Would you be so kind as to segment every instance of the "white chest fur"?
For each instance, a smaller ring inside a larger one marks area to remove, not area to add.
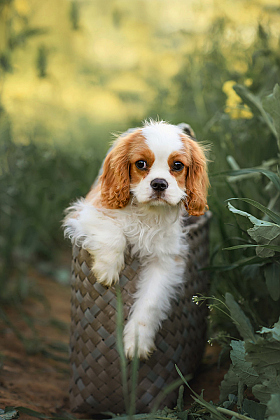
[[[132,256],[137,255],[140,259],[157,257],[162,258],[168,255],[172,256],[181,255],[182,251],[185,247],[182,235],[180,208],[158,208],[154,209],[142,207],[131,207],[122,212],[121,222],[122,228],[128,244],[131,248]]]

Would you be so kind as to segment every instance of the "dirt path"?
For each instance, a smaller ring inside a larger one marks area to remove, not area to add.
[[[37,277],[35,281],[37,289],[46,297],[49,307],[37,299],[28,299],[23,306],[24,311],[34,320],[34,325],[39,336],[37,341],[31,339],[28,347],[34,347],[35,354],[27,354],[22,341],[17,338],[13,330],[1,321],[0,328],[0,352],[2,360],[2,366],[0,372],[0,405],[2,409],[6,406],[23,406],[48,415],[66,410],[69,411],[68,395],[69,373],[69,367],[67,363],[67,354],[51,350],[48,345],[59,342],[63,343],[67,350],[69,338],[69,330],[70,314],[69,310],[70,294],[70,289],[43,277]],[[4,308],[13,324],[19,331],[27,337],[32,338],[33,334],[17,308]],[[65,358],[65,362],[54,360],[46,351],[57,357]],[[65,329],[59,327],[57,320],[65,325]],[[19,418],[29,418],[25,414]]]
[[[19,309],[11,308],[5,308],[7,315],[19,332],[30,339],[27,345],[32,354],[27,354],[25,347],[22,342],[16,335],[12,328],[8,327],[6,323],[0,320],[0,408],[4,409],[6,406],[25,407],[47,415],[70,413],[68,395],[68,389],[70,373],[67,361],[68,356],[67,349],[69,338],[70,308],[70,288],[56,283],[48,278],[34,274],[34,280],[38,289],[46,298],[49,305],[44,304],[37,299],[28,299],[23,305],[24,313],[20,313]],[[204,396],[206,400],[218,401],[219,385],[225,372],[224,368],[218,372],[216,365],[219,349],[208,346],[201,371],[191,383],[192,388],[199,393],[205,388]],[[34,320],[34,326],[38,334],[38,339],[34,340],[31,329],[27,324],[28,319]],[[190,396],[186,395],[186,405],[190,404],[192,400]],[[20,419],[27,419],[32,418],[25,414],[20,414]],[[28,315],[27,321],[22,318]],[[63,348],[63,352],[57,350]]]

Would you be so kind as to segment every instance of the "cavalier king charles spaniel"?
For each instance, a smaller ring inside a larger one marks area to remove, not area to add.
[[[177,126],[162,122],[151,121],[144,124],[142,128],[131,130],[117,139],[105,159],[100,176],[85,198],[80,199],[69,208],[64,222],[65,234],[75,244],[87,250],[92,257],[92,270],[98,282],[109,287],[118,281],[120,273],[124,266],[124,254],[128,246],[130,254],[138,258],[141,265],[141,269],[133,304],[129,318],[124,330],[124,349],[128,358],[132,358],[137,348],[138,357],[146,359],[154,349],[155,335],[161,324],[168,316],[172,300],[177,294],[184,281],[185,257],[187,250],[187,244],[182,232],[182,220],[187,211],[188,215],[201,216],[207,209],[207,191],[209,183],[207,173],[207,161],[204,148],[194,139],[194,134],[187,124]]]

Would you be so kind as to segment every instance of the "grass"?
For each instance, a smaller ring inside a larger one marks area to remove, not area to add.
[[[70,150],[47,146],[31,142],[27,145],[15,144],[12,139],[9,125],[7,125],[6,130],[2,132],[2,142],[0,146],[0,201],[1,225],[0,248],[1,253],[0,262],[1,272],[0,277],[1,297],[2,301],[17,300],[25,297],[28,292],[28,283],[25,282],[28,268],[31,264],[41,261],[55,260],[65,246],[61,224],[64,209],[69,205],[70,200],[86,193],[97,173],[102,157],[97,155],[93,156],[93,152],[83,153],[74,157]]]

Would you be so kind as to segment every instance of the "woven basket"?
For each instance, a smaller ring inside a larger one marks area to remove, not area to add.
[[[70,389],[71,410],[91,414],[95,414],[108,411],[119,413],[125,412],[121,379],[119,357],[116,347],[116,297],[114,287],[107,288],[96,282],[94,275],[89,270],[90,261],[89,254],[84,250],[73,246],[73,266],[71,312],[71,335],[70,344],[72,375]],[[148,360],[140,363],[138,380],[136,408],[138,413],[150,410],[155,398],[164,387],[179,377],[175,368],[176,363],[184,375],[194,372],[203,354],[206,338],[206,323],[207,309],[205,305],[199,306],[192,302],[193,295],[207,293],[208,283],[206,271],[198,271],[208,263],[208,229],[210,214],[208,211],[204,216],[187,218],[184,229],[188,237],[189,249],[186,265],[186,273],[185,294],[180,297],[179,301],[174,302],[169,318],[164,322],[156,337],[156,349]],[[126,264],[120,278],[120,283],[124,305],[124,313],[126,320],[131,305],[139,270],[139,264],[137,260],[126,256]],[[162,404],[172,406],[176,402],[177,390],[166,397]]]

